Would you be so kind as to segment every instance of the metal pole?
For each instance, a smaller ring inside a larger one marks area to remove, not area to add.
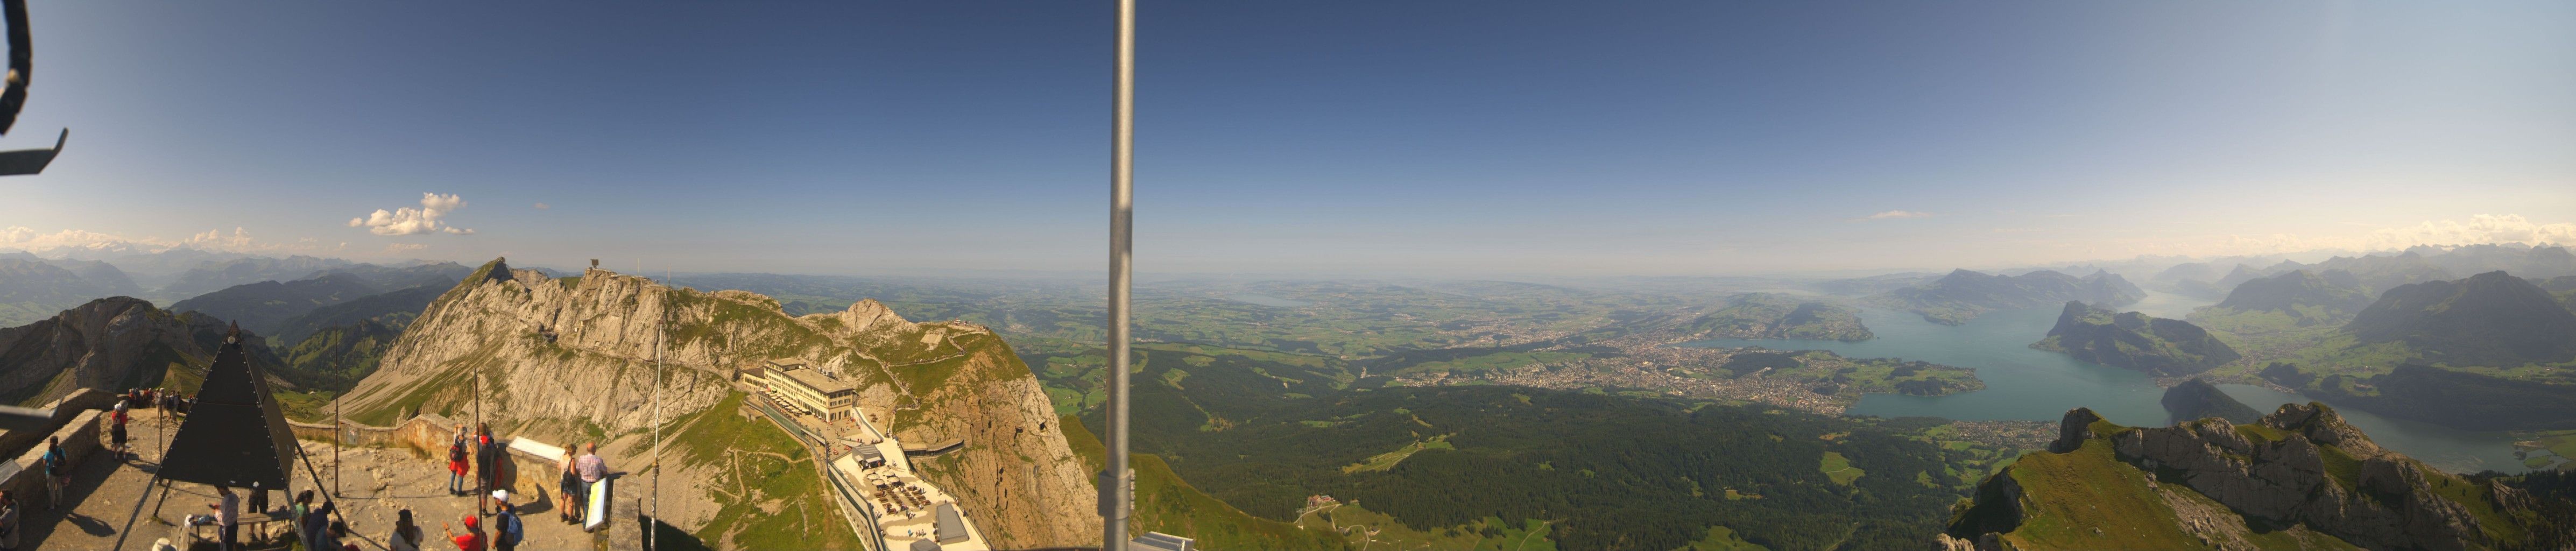
[[[1128,520],[1131,513],[1133,476],[1129,466],[1130,433],[1129,429],[1130,341],[1130,296],[1132,272],[1133,81],[1135,0],[1118,0],[1118,29],[1114,69],[1112,183],[1107,335],[1109,348],[1107,470],[1101,476],[1101,509],[1104,525],[1103,551],[1125,551],[1128,546]]]
[[[662,441],[661,397],[662,381],[665,366],[663,356],[666,344],[670,308],[668,298],[676,290],[671,288],[669,269],[666,264],[666,273],[664,283],[666,287],[663,311],[657,323],[655,358],[655,375],[653,401],[653,445],[650,463],[653,475],[649,496],[651,504],[651,512],[656,523],[660,522],[658,515],[658,487],[660,471],[659,464]],[[657,549],[656,531],[655,526],[648,525],[641,527],[645,530],[646,547],[648,551]]]

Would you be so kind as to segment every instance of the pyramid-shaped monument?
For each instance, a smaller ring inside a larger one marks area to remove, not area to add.
[[[221,347],[192,408],[171,441],[159,477],[169,480],[245,488],[287,489],[298,448],[280,407],[270,393],[265,374],[248,360],[236,325]]]

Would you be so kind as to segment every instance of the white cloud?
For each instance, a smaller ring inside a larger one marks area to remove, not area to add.
[[[422,250],[430,246],[426,244],[406,243],[392,243],[387,245],[384,252],[391,254],[398,254],[412,252]]]
[[[390,212],[380,209],[365,217],[353,218],[347,224],[351,227],[366,227],[372,234],[392,236],[437,233],[466,235],[475,231],[445,224],[443,220],[446,215],[462,208],[467,204],[457,194],[442,195],[424,192],[420,208],[402,207]]]
[[[256,242],[244,228],[237,227],[229,237],[218,230],[210,230],[195,235],[180,244],[188,247],[211,250],[241,250],[254,248]]]
[[[1879,220],[1892,219],[1920,218],[1933,216],[1929,213],[1901,210],[1892,210],[1872,214],[1861,218],[1851,219],[1855,221]]]
[[[255,238],[244,228],[237,227],[229,233],[219,230],[208,230],[176,241],[152,237],[133,237],[76,229],[66,229],[47,234],[24,226],[0,228],[0,249],[13,249],[40,252],[74,249],[109,251],[155,252],[184,247],[202,250],[246,253],[311,252],[326,250],[317,240],[305,238],[293,243],[264,242]]]
[[[546,210],[552,208],[546,203],[538,202],[533,204],[533,208],[540,210]]]

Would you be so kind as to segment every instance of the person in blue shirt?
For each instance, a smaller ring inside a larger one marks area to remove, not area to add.
[[[69,479],[69,467],[67,459],[61,450],[59,436],[49,437],[48,450],[42,457],[46,471],[51,509],[60,509],[63,495],[67,490]]]

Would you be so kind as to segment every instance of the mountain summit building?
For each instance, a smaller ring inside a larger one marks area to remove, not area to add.
[[[828,421],[847,419],[855,406],[856,392],[852,385],[802,364],[768,361],[763,365],[744,370],[743,379],[759,382],[771,395],[781,398],[786,404],[803,409],[807,413]]]

